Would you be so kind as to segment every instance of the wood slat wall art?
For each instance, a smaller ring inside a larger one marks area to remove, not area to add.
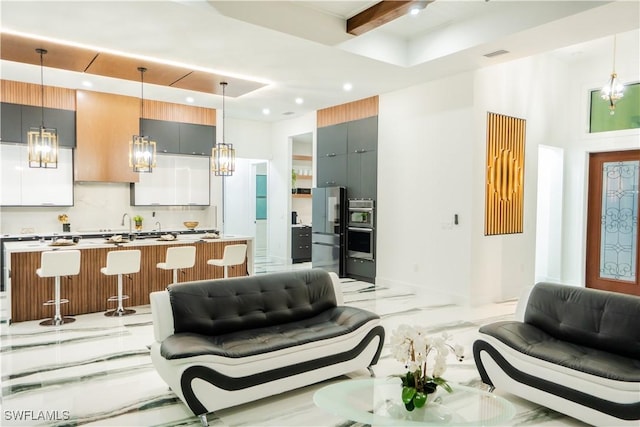
[[[493,235],[519,233],[523,233],[524,176],[526,120],[489,112],[487,116],[487,167],[485,213],[485,235]]]
[[[107,302],[107,298],[117,295],[117,275],[103,275],[99,270],[106,265],[107,252],[114,250],[141,249],[141,268],[139,273],[123,276],[123,294],[130,296],[124,303],[125,307],[149,304],[149,292],[164,290],[172,281],[174,271],[158,269],[156,264],[165,261],[167,245],[154,245],[85,249],[81,249],[81,266],[79,275],[61,278],[61,298],[69,299],[69,303],[61,306],[62,315],[76,315],[104,311],[115,308],[116,302]],[[40,278],[35,272],[40,266],[41,252],[11,253],[11,312],[12,322],[43,319],[53,317],[54,306],[42,306],[43,302],[53,299],[55,278]],[[189,243],[196,246],[196,262],[194,268],[184,270],[178,274],[178,282],[223,278],[225,269],[206,264],[207,259],[222,258],[224,247],[229,244],[247,243],[246,240],[220,242],[212,241]],[[247,272],[246,258],[243,264],[228,268],[230,277],[245,276]]]
[[[320,110],[317,111],[317,126],[318,128],[351,121],[374,116],[377,116],[379,111],[379,96],[374,96],[372,97]]]
[[[41,93],[41,86],[38,84],[27,83],[7,80],[1,80],[0,101],[2,102],[35,106],[42,106]],[[44,85],[44,106],[46,107],[76,111],[76,99],[75,90],[58,87],[48,86]]]
[[[216,110],[208,108],[156,101],[144,99],[144,118],[150,119],[171,121],[214,126],[216,125]]]

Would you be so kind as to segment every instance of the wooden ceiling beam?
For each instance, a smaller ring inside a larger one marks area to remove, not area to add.
[[[413,8],[423,9],[434,0],[410,0],[406,1],[394,0],[383,0],[352,17],[347,20],[347,33],[354,35],[360,35],[368,31],[372,30],[389,22],[407,14]]]

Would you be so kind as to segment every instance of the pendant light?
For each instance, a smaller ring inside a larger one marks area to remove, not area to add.
[[[615,70],[616,48],[616,37],[614,34],[613,55],[613,65],[612,72],[608,81],[602,89],[601,94],[602,99],[608,101],[609,105],[610,114],[613,115],[615,114],[615,106],[618,101],[624,96],[624,85],[620,81]]]
[[[156,142],[151,140],[149,136],[144,135],[143,129],[144,109],[144,93],[143,89],[144,81],[143,77],[147,69],[143,67],[139,67],[136,69],[140,72],[141,78],[141,107],[140,120],[139,135],[133,135],[129,145],[129,165],[133,170],[135,172],[150,173],[156,165]]]
[[[43,57],[48,51],[44,49],[39,48],[35,51],[40,55],[41,81],[41,123],[39,127],[30,127],[28,134],[28,155],[29,167],[34,168],[57,168],[58,164],[58,143],[57,130],[54,128],[46,128],[44,122],[44,94],[43,71]]]
[[[227,82],[221,82],[223,98],[222,113],[222,122],[223,126],[222,133],[222,143],[215,143],[212,149],[212,170],[216,176],[232,176],[235,169],[235,150],[232,144],[226,143],[225,134],[226,129],[225,118],[225,89],[227,85]]]

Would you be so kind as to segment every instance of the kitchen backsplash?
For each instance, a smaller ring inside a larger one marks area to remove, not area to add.
[[[115,231],[128,230],[129,224],[127,219],[124,226],[121,225],[123,214],[128,213],[132,219],[135,215],[143,216],[143,231],[156,229],[156,222],[160,222],[162,230],[186,230],[183,222],[189,220],[199,221],[198,228],[218,228],[218,206],[200,207],[178,206],[174,207],[162,206],[130,206],[130,184],[120,183],[101,183],[79,182],[74,185],[74,207],[2,207],[0,211],[0,233],[4,235],[9,234],[46,234],[63,232],[62,225],[58,220],[58,215],[67,214],[71,232],[95,232],[106,229]],[[217,200],[212,196],[211,201]]]

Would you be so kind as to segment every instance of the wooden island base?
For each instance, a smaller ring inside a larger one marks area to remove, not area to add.
[[[81,245],[58,249],[81,249],[81,268],[78,276],[61,277],[61,298],[68,299],[70,303],[61,305],[62,315],[75,315],[105,311],[115,308],[116,302],[107,302],[107,298],[117,295],[117,275],[108,276],[101,273],[100,269],[106,266],[107,253],[114,250],[141,249],[141,265],[140,272],[123,277],[123,294],[130,296],[124,303],[125,307],[145,305],[149,303],[149,293],[165,289],[172,281],[173,271],[156,268],[157,263],[164,262],[168,245],[131,244],[127,245],[93,248]],[[53,299],[55,278],[40,278],[35,271],[40,267],[41,251],[11,252],[11,322],[35,320],[53,317],[53,306],[43,306],[43,302]],[[196,262],[193,268],[182,270],[178,273],[178,282],[209,279],[223,278],[224,268],[207,265],[207,260],[222,257],[225,246],[229,244],[247,243],[247,240],[197,241],[184,244],[176,243],[170,246],[196,245]],[[227,268],[229,277],[244,276],[248,274],[247,269],[248,263],[245,258],[245,263]]]

